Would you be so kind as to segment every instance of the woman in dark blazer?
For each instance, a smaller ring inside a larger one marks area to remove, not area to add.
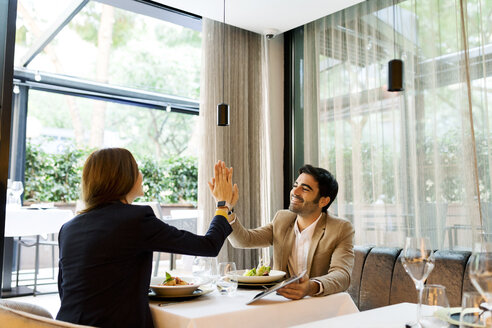
[[[151,207],[131,205],[134,199],[143,195],[142,184],[142,177],[134,158],[128,150],[119,148],[109,148],[95,151],[87,159],[84,166],[82,180],[82,196],[87,208],[62,227],[59,234],[60,253],[58,287],[61,300],[61,306],[56,319],[74,323],[102,327],[153,327],[148,301],[148,289],[150,281],[153,251],[157,251],[204,256],[216,256],[221,248],[225,239],[232,232],[226,210],[218,208],[206,234],[201,236],[177,229],[156,218]],[[224,163],[219,161],[215,166],[215,181],[216,189],[212,192],[217,201],[230,201],[237,196],[237,187],[232,185],[232,176],[226,168]]]

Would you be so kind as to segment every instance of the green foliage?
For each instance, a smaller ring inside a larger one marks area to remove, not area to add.
[[[24,197],[25,201],[44,202],[68,202],[77,200],[79,196],[81,173],[83,162],[89,152],[86,150],[67,148],[60,154],[49,154],[44,151],[37,145],[27,142],[26,147],[25,188]]]
[[[139,167],[144,177],[144,196],[142,201],[157,201],[160,203],[191,203],[196,205],[197,199],[197,184],[198,178],[197,159],[193,157],[172,157],[160,162],[150,158],[146,158],[139,163]]]
[[[93,2],[89,2],[70,24],[70,27],[75,30],[82,39],[97,46],[98,42],[98,34],[100,26],[101,16],[101,6],[96,4]],[[115,10],[114,15],[114,21],[112,35],[112,44],[113,48],[123,46],[127,43],[128,37],[134,26],[134,14],[120,10]]]
[[[80,198],[80,188],[82,168],[85,160],[90,153],[89,149],[75,149],[68,147],[60,153],[56,154],[47,153],[38,145],[27,142],[26,148],[25,188],[24,197],[25,201],[40,202],[68,202],[75,201]],[[193,157],[172,157],[162,161],[157,161],[151,158],[145,158],[138,163],[144,178],[144,187],[145,195],[139,199],[142,201],[157,201],[161,203],[191,203],[196,205],[197,199],[197,182],[198,176],[197,159]]]

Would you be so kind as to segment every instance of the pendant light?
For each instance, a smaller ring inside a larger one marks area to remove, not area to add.
[[[217,105],[217,126],[229,126],[230,123],[229,118],[230,117],[229,112],[230,110],[229,105],[224,102],[224,88],[225,72],[224,74],[225,68],[225,12],[225,0],[224,0],[223,5],[223,15],[222,38],[222,103]]]
[[[396,58],[396,39],[395,8],[395,4],[394,0],[393,1],[393,30],[394,52],[394,59],[389,61],[388,66],[388,91],[393,92],[404,91],[404,64],[402,60]]]

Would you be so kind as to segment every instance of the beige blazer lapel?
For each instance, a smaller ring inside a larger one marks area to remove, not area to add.
[[[294,225],[296,221],[294,220],[283,233],[285,235],[282,247],[282,252],[281,256],[282,256],[281,268],[285,269],[287,273],[288,271],[288,259],[292,251],[293,246],[295,239]]]
[[[307,274],[309,278],[311,270],[311,269],[314,253],[318,246],[320,240],[324,234],[325,233],[326,225],[327,215],[328,214],[324,213],[323,214],[318,222],[312,237],[312,239],[308,253],[307,260]]]

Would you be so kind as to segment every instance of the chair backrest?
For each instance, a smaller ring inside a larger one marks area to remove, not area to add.
[[[464,288],[464,278],[468,277],[467,265],[471,252],[467,251],[435,251],[435,266],[433,270],[430,274],[426,282],[428,284],[438,284],[446,286],[446,294],[451,307],[456,307],[461,306],[462,296],[462,292]]]
[[[44,308],[38,305],[29,303],[5,299],[0,299],[0,306],[1,306],[15,310],[25,312],[44,317],[52,319],[53,318],[50,312],[48,311]]]
[[[355,260],[350,287],[348,291],[355,303],[361,311],[404,302],[418,303],[418,294],[414,283],[405,270],[401,262],[401,248],[394,248],[354,246]],[[462,293],[468,291],[475,291],[468,274],[471,256],[471,251],[443,250],[435,252],[435,267],[426,281],[427,284],[437,284],[444,285],[451,306],[455,307],[461,304]]]
[[[404,268],[401,261],[402,253],[400,253],[394,267],[392,278],[391,288],[390,293],[390,300],[389,304],[395,304],[404,302],[417,303],[418,301],[418,294],[416,290],[415,285],[413,281],[407,273]]]
[[[362,276],[360,284],[359,309],[362,311],[365,310],[388,305],[390,298],[390,293],[392,280],[393,270],[396,261],[401,250],[400,248],[378,247],[376,248],[372,248],[366,258],[362,272]]]
[[[4,327],[15,328],[46,328],[61,327],[76,328],[89,327],[91,326],[78,325],[52,319],[50,313],[40,307],[32,304],[28,304],[28,307],[21,303],[16,305],[14,301],[7,303],[2,301],[0,304],[0,326]],[[24,311],[34,311],[31,313]]]
[[[360,285],[361,283],[362,273],[365,261],[368,254],[372,247],[373,246],[360,246],[356,245],[354,248],[355,259],[354,264],[352,271],[351,278],[351,283],[347,291],[351,296],[356,306],[359,306]]]

